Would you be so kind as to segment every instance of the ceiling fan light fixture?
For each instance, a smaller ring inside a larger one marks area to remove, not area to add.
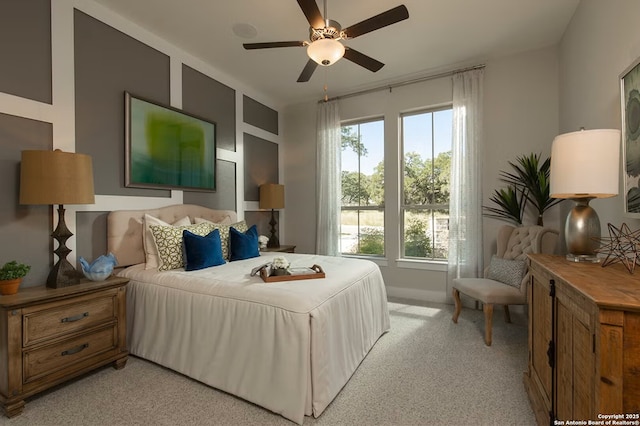
[[[312,42],[307,48],[307,54],[311,59],[320,65],[325,66],[331,65],[343,57],[345,50],[344,45],[337,40],[333,39],[320,39]]]

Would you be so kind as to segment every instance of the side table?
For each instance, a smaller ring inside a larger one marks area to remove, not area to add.
[[[99,282],[86,282],[66,287],[53,289],[42,286],[22,289],[15,295],[0,296],[0,407],[8,418],[22,413],[27,398],[44,390],[102,366],[112,363],[114,368],[120,369],[125,366],[128,356],[126,341],[126,286],[129,279],[114,277]]]
[[[265,248],[260,249],[261,252],[278,252],[291,253],[295,253],[295,249],[297,247],[294,245],[280,245],[280,247],[272,248],[267,247]]]

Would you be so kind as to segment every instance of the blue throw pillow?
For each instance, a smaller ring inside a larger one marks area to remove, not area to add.
[[[185,270],[190,271],[202,269],[209,267],[221,265],[226,263],[223,257],[222,252],[220,233],[217,228],[205,236],[197,235],[187,230],[183,230],[183,239],[185,259]]]
[[[232,227],[230,229],[230,261],[241,260],[260,256],[259,250],[258,235],[256,225],[252,225],[244,234]]]

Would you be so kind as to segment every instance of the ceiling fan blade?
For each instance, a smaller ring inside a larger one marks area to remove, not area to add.
[[[376,72],[382,68],[384,64],[374,59],[351,48],[347,47],[346,46],[345,51],[344,58],[353,62],[373,72]]]
[[[273,42],[251,43],[247,43],[243,44],[243,47],[248,50],[269,48],[292,47],[301,47],[305,45],[303,41],[285,41],[281,42]]]
[[[325,27],[325,23],[321,13],[317,5],[315,0],[297,0],[298,3],[309,23],[312,28],[317,29],[321,29]]]
[[[349,27],[344,30],[348,38],[351,39],[370,32],[398,22],[409,18],[409,13],[405,5],[401,5],[360,22]]]
[[[318,65],[315,61],[309,59],[302,72],[297,80],[297,82],[308,82],[311,77],[313,73]]]

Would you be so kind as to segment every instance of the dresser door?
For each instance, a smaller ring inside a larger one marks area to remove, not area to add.
[[[530,314],[530,359],[531,379],[534,385],[537,389],[544,402],[546,413],[551,410],[552,371],[549,361],[549,357],[548,353],[552,336],[552,306],[551,287],[548,279],[542,274],[534,273],[530,293],[530,302],[529,306]]]
[[[557,383],[556,402],[556,417],[560,420],[588,420],[594,418],[594,384],[595,370],[594,335],[591,315],[559,291],[556,301],[556,313],[557,325],[556,336],[557,358],[556,379]]]

